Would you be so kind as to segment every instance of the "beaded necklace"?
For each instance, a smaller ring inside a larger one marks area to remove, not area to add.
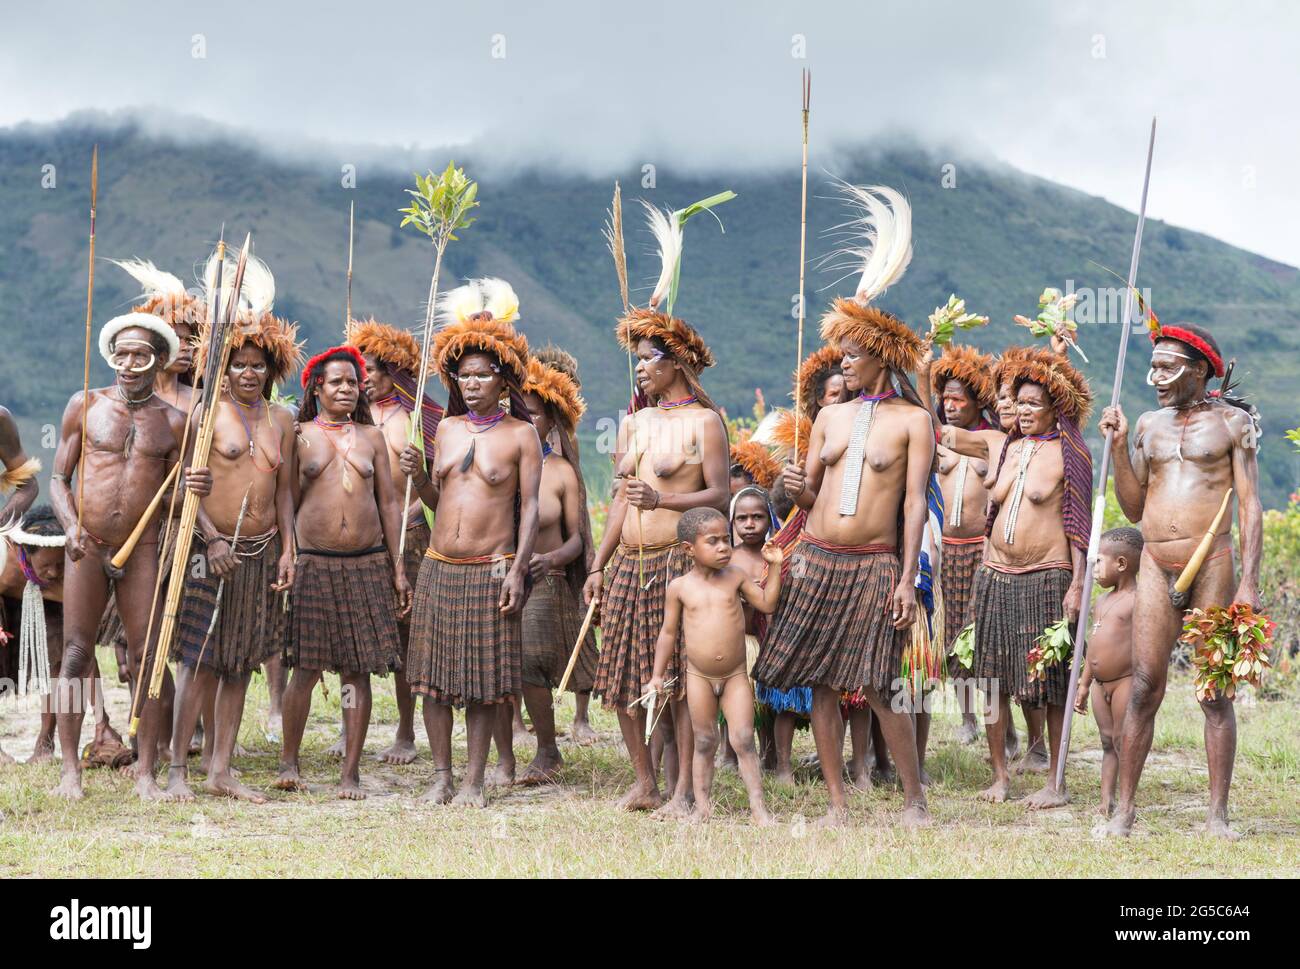
[[[689,405],[697,402],[697,398],[694,394],[677,400],[667,401],[659,401],[656,405],[661,409],[667,410]]]
[[[355,440],[355,433],[352,420],[334,421],[322,419],[318,414],[313,421],[326,432],[326,439],[342,460],[342,486],[345,492],[351,493],[352,489],[350,470],[351,465],[348,456],[353,448]],[[334,442],[331,432],[346,429],[345,435],[347,440],[346,448],[342,449]]]
[[[845,469],[838,510],[840,515],[849,516],[856,514],[867,439],[871,429],[878,404],[899,394],[892,388],[882,394],[874,395],[859,392],[858,399],[864,403],[855,415],[845,456]]]
[[[255,469],[268,473],[278,470],[283,459],[278,453],[275,465],[268,468],[262,468],[257,465],[254,433],[251,426],[251,422],[245,419],[243,412],[246,409],[253,409],[264,405],[261,401],[252,405],[246,405],[234,397],[233,393],[229,393],[230,399],[236,406],[236,412],[248,438],[250,459]],[[263,407],[268,429],[273,428],[269,407]]]
[[[1041,447],[1042,443],[1060,438],[1059,430],[1043,435],[1025,435],[1022,440],[1030,443],[1022,445],[1019,455],[1019,461],[1016,480],[1010,500],[1007,517],[1004,524],[1004,540],[1007,545],[1013,545],[1019,509],[1022,502],[1027,470],[1033,457]]]

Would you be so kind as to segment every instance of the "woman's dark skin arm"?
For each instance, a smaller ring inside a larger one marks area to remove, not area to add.
[[[824,417],[828,408],[818,414],[813,426],[809,441],[805,464],[802,468],[793,463],[786,466],[783,472],[783,481],[787,496],[795,502],[796,506],[806,511],[813,507],[820,489],[825,469],[821,459],[825,436]]]
[[[566,475],[561,496],[564,533],[568,536],[560,547],[547,553],[540,553],[533,555],[530,565],[530,571],[534,579],[538,579],[550,569],[565,567],[581,555],[583,548],[580,516],[586,513],[586,508],[580,508],[579,495],[575,480]]]
[[[277,581],[272,587],[275,592],[284,591],[292,586],[295,576],[294,522],[295,516],[295,483],[297,479],[297,464],[296,429],[293,417],[286,409],[277,409],[276,418],[281,430],[281,463],[277,473],[276,495],[275,499],[278,525],[281,537],[282,551],[277,567]]]
[[[396,492],[391,474],[377,467],[373,476],[375,496],[383,533],[394,571],[394,588],[399,601],[398,617],[405,617],[412,608],[413,592],[405,573],[403,558],[399,550],[403,527],[401,500]],[[358,429],[372,445],[377,465],[387,460],[387,444],[381,431],[372,425],[356,425]]]
[[[524,578],[527,573],[538,530],[538,496],[541,474],[541,443],[532,424],[524,423],[515,431],[520,444],[519,479],[520,520],[514,561],[503,583],[499,605],[501,613],[512,614],[522,610],[524,595]]]

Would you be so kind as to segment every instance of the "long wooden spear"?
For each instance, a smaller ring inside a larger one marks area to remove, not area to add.
[[[1074,647],[1067,695],[1067,710],[1072,706],[1078,683],[1085,644],[1085,634],[1091,609],[1091,591],[1103,525],[1113,432],[1107,430],[1102,451],[1098,485],[1094,500],[1089,544],[1084,575],[1082,601],[1074,636]],[[1143,232],[1157,121],[1153,118],[1151,126],[1143,185],[1126,290],[1120,339],[1110,407],[1118,406],[1129,339],[1133,303]],[[1055,781],[1057,791],[1064,790],[1065,773],[1071,735],[1072,717],[1066,714],[1060,743]]]
[[[77,469],[77,526],[80,531],[83,519],[87,425],[87,415],[89,403],[89,373],[93,304],[98,173],[98,147],[96,143],[92,152],[92,162],[90,204],[90,218],[87,297],[85,319],[85,339],[80,451]]]
[[[218,411],[215,405],[219,393],[220,383],[228,365],[239,298],[251,243],[251,232],[242,246],[232,282],[231,295],[221,319],[212,321],[209,330],[207,366],[204,376],[204,411],[189,464],[192,469],[206,468]],[[148,699],[156,699],[161,696],[163,680],[171,644],[177,628],[185,574],[200,502],[199,496],[187,490],[184,497],[177,536],[171,562],[167,597],[155,652]],[[131,723],[132,735],[138,728],[138,715]]]
[[[349,231],[348,254],[346,281],[346,294],[345,323],[343,333],[345,342],[349,337],[349,331],[352,320],[352,289],[353,267],[354,217],[354,201],[351,201],[349,212]]]
[[[800,429],[802,410],[801,375],[803,358],[803,333],[805,317],[804,299],[805,284],[807,205],[808,138],[810,102],[810,71],[804,68],[801,79],[802,101],[802,170],[800,252],[797,340],[794,437],[794,461],[798,461]]]
[[[430,238],[435,250],[435,262],[429,290],[421,344],[421,364],[418,378],[415,408],[411,416],[410,443],[422,442],[423,426],[424,389],[428,375],[430,350],[442,259],[449,242],[456,240],[455,231],[469,227],[476,220],[468,213],[477,206],[477,184],[467,178],[463,169],[455,168],[454,162],[450,162],[441,176],[435,176],[431,170],[424,176],[416,175],[416,189],[406,189],[413,203],[400,211],[404,216],[399,228],[411,224]],[[410,508],[412,480],[408,477],[402,509]],[[407,530],[403,527],[399,542],[399,555],[404,553]]]

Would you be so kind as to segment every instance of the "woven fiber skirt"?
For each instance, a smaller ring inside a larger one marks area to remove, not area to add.
[[[241,538],[235,551],[240,565],[223,582],[209,571],[201,576],[187,575],[180,614],[178,639],[171,656],[193,670],[200,662],[222,679],[235,679],[250,673],[283,650],[287,622],[280,594],[274,591],[282,545],[278,531],[269,535]],[[216,625],[208,636],[216,606],[219,585],[221,589],[221,602]],[[206,542],[196,533],[195,548],[206,555]]]
[[[413,588],[418,578],[420,569],[431,540],[431,531],[422,518],[418,524],[406,530],[405,539],[406,543],[403,558],[404,567],[406,578]],[[398,619],[398,627],[401,657],[404,665],[406,661],[411,621],[414,610],[406,616]]]
[[[354,674],[384,674],[400,668],[393,575],[387,551],[378,548],[353,555],[331,555],[313,551],[299,550],[285,645],[284,659],[286,667]]]
[[[797,546],[801,568],[794,568],[782,589],[754,675],[768,692],[802,686],[823,686],[851,692],[867,685],[888,696],[900,675],[901,657],[909,632],[896,630],[892,626],[892,597],[900,577],[899,559],[894,551],[836,553],[805,540]]]
[[[974,584],[975,633],[974,654],[971,676],[986,680],[997,679],[1001,692],[1011,695],[1024,706],[1065,705],[1068,690],[1069,664],[1062,663],[1048,668],[1046,681],[1030,680],[1026,655],[1044,630],[1061,619],[1063,612],[1062,602],[1072,579],[1071,569],[1053,568],[1018,574],[1000,572],[984,565],[977,571]]]
[[[974,620],[973,601],[973,586],[975,573],[983,559],[983,540],[978,542],[957,544],[943,542],[940,580],[944,611],[944,637],[942,645],[946,655],[950,653],[953,643],[962,630]],[[948,655],[948,669],[951,676],[967,676],[968,672],[954,656]]]
[[[549,573],[533,586],[522,615],[522,645],[523,655],[522,680],[525,685],[553,689],[559,685],[582,625],[584,614],[564,571]],[[567,687],[568,691],[577,693],[590,691],[594,680],[598,658],[594,632],[589,629],[577,659]]]
[[[638,547],[620,545],[611,561],[601,601],[601,649],[593,690],[608,708],[623,709],[642,695],[653,674],[655,645],[663,624],[667,584],[690,569],[690,562],[679,544],[645,548],[644,571],[648,588],[641,588]],[[685,695],[684,669],[680,635],[664,679],[677,678],[669,689],[678,700]]]
[[[450,705],[499,703],[522,690],[521,611],[505,616],[499,609],[500,593],[511,561],[502,558],[495,561],[447,562],[426,553],[415,586],[406,674],[413,692]]]

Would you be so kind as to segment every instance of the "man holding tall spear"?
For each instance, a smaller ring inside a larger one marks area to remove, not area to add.
[[[92,666],[95,636],[111,588],[115,591],[128,642],[129,664],[138,673],[143,658],[159,558],[151,547],[159,543],[159,516],[148,522],[138,544],[147,548],[120,570],[110,563],[180,460],[186,415],[155,396],[153,380],[180,348],[177,336],[168,324],[153,314],[129,313],[109,321],[100,331],[98,349],[117,375],[113,385],[74,395],[65,408],[51,482],[51,503],[66,533],[64,658],[54,697],[62,759],[62,778],[53,793],[73,800],[83,797],[79,745],[85,700],[79,687]],[[163,704],[154,699],[142,703],[136,791],[143,800],[165,799],[153,776]],[[186,470],[186,487],[201,497],[211,491],[211,474],[206,468]],[[78,480],[78,502],[70,485],[74,472]]]

